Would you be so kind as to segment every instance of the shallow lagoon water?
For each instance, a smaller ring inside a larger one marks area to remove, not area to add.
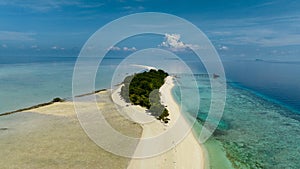
[[[296,169],[300,168],[300,162],[298,158],[300,154],[300,131],[299,114],[293,110],[289,109],[282,105],[270,101],[270,99],[258,95],[250,90],[246,90],[234,84],[228,83],[226,105],[222,119],[217,130],[211,138],[205,144],[209,154],[210,168],[219,168],[221,163],[226,164],[228,158],[231,162],[233,167],[242,169],[247,168],[260,168],[277,169],[287,168]],[[198,117],[200,123],[205,120],[210,104],[210,93],[209,80],[200,76],[196,76],[196,79],[199,83],[199,89],[201,98],[200,103],[200,110]],[[182,90],[188,90],[188,86],[189,76],[179,76],[178,81],[181,81],[180,85]],[[180,88],[178,87],[174,89],[174,95],[179,101]],[[213,152],[225,152],[227,158],[220,156],[216,156]],[[190,104],[186,105],[186,109],[193,109],[193,99]]]
[[[43,59],[39,57],[34,57],[28,60],[16,58],[7,60],[0,58],[0,82],[0,103],[1,101],[0,110],[0,114],[3,113],[35,105],[37,104],[51,101],[54,97],[69,98],[72,96],[72,76],[76,58],[64,57],[46,57]],[[110,88],[110,80],[108,75],[113,72],[115,67],[110,65],[112,63],[104,63],[103,68],[98,73],[99,78],[96,79],[96,89]],[[93,91],[85,91],[82,89],[84,94]],[[84,80],[85,76],[81,78]]]
[[[235,63],[225,63],[225,68],[230,78],[236,81],[228,83],[226,107],[221,121],[219,127],[215,134],[205,145],[209,153],[211,168],[219,168],[228,164],[227,157],[235,168],[270,168],[275,169],[287,168],[296,169],[300,168],[300,162],[297,158],[300,154],[300,134],[299,111],[294,109],[290,109],[287,103],[296,108],[299,103],[298,95],[299,83],[299,79],[295,79],[294,73],[299,71],[299,66],[284,63],[244,62],[237,65],[243,68],[234,67]],[[72,76],[74,65],[76,58],[43,58],[15,61],[19,59],[14,59],[6,60],[1,57],[0,70],[0,100],[1,104],[0,109],[1,113],[49,101],[55,97],[70,97],[72,94]],[[210,88],[208,79],[204,77],[198,76],[199,87],[201,99],[200,110],[198,117],[200,122],[204,120],[209,109],[210,103]],[[98,78],[96,78],[96,88],[98,89],[110,87],[110,79],[109,75],[113,73],[116,63],[120,62],[120,59],[111,59],[104,62],[104,69],[98,72]],[[279,70],[277,79],[271,76],[266,76],[267,72],[275,72]],[[259,67],[256,72],[247,71],[246,67],[254,64],[253,69]],[[264,71],[263,80],[256,78],[259,72],[266,69],[269,71]],[[184,106],[188,109],[192,109],[195,104],[191,101],[189,104]],[[188,82],[190,77],[181,77],[182,82]],[[179,95],[176,87],[174,91],[174,96]],[[242,74],[238,74],[239,70],[245,68]],[[188,83],[183,83],[187,87],[184,89],[188,90]],[[269,88],[268,84],[276,84]],[[274,97],[266,97],[261,93]],[[285,97],[294,95],[294,98]],[[286,67],[292,67],[289,71]],[[217,156],[215,152],[219,152]]]

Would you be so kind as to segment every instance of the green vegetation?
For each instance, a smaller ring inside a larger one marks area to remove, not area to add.
[[[56,97],[58,98],[54,98],[52,101],[53,103],[56,102],[63,102],[64,100],[60,98]]]
[[[13,111],[0,114],[0,116],[10,115],[11,114],[20,112],[29,110],[34,109],[45,106],[50,105],[57,102],[63,102],[66,100],[59,98],[54,98],[53,100],[49,102],[43,103],[29,107],[20,109]]]
[[[139,105],[148,109],[150,113],[158,119],[166,123],[168,123],[169,118],[166,118],[169,114],[167,109],[161,103],[159,90],[158,89],[164,84],[164,80],[168,75],[168,73],[167,73],[162,70],[150,70],[149,72],[145,72],[136,74],[129,76],[126,77],[123,82],[124,86],[121,89],[121,95],[127,103],[128,102],[129,102],[135,105]]]

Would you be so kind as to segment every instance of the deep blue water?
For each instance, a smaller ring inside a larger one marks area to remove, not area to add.
[[[228,62],[224,62],[224,66],[226,71],[227,78],[230,82],[239,87],[250,90],[268,99],[296,110],[300,111],[300,75],[299,77],[300,69],[300,62],[259,61],[232,61]]]
[[[246,169],[284,169],[282,168],[296,169],[300,169],[300,162],[298,158],[300,155],[300,116],[299,112],[284,105],[270,97],[248,88],[244,87],[232,82],[227,85],[226,103],[222,118],[220,122],[216,120],[210,120],[208,126],[219,126],[212,136],[204,145],[208,150],[210,165],[211,169],[227,168]],[[206,120],[210,108],[211,98],[211,93],[210,82],[208,76],[195,76],[198,83],[198,87],[200,94],[200,102],[182,97],[181,93],[188,93],[189,96],[193,96],[192,83],[192,78],[183,74],[177,74],[178,85],[173,89],[173,94],[178,102],[182,103],[183,113],[192,113],[195,109],[195,105],[200,105],[197,117],[198,121],[202,124]],[[232,166],[223,167],[228,158],[231,162]],[[201,131],[201,127],[195,127],[196,134]],[[224,151],[227,153],[222,153]]]
[[[228,83],[227,98],[226,105],[223,117],[219,125],[219,132],[213,137],[217,140],[221,142],[223,147],[230,159],[235,164],[236,168],[289,168],[298,169],[300,164],[297,158],[300,154],[299,148],[300,116],[298,115],[300,108],[300,62],[249,61],[224,61],[224,65]],[[40,103],[49,101],[55,97],[67,98],[72,96],[72,78],[76,57],[25,57],[0,57],[0,113],[6,112],[34,105]],[[96,78],[96,89],[110,88],[111,76],[122,59],[118,57],[112,57],[104,60]],[[204,120],[210,104],[210,88],[208,79],[201,79],[196,79],[200,85],[201,103],[198,118]],[[191,61],[189,66],[200,73],[204,73],[202,66]],[[196,104],[191,101],[186,101],[188,110]],[[181,78],[184,82],[188,82],[188,79]]]

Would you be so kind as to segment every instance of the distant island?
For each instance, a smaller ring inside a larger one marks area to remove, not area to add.
[[[126,102],[131,103],[135,105],[139,105],[148,109],[149,112],[159,120],[163,121],[165,123],[169,123],[167,122],[171,119],[168,118],[169,114],[168,110],[166,109],[164,105],[161,104],[159,89],[164,83],[165,79],[168,75],[168,73],[167,73],[162,70],[157,70],[151,69],[150,71],[146,71],[142,73],[139,73],[129,76],[126,77],[123,82],[124,86],[122,86],[121,91],[121,96]]]
[[[265,61],[262,59],[257,59],[259,58],[256,59],[254,60],[259,62],[260,61]]]

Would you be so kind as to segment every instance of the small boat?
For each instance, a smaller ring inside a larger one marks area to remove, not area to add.
[[[221,77],[220,76],[214,73],[213,76],[214,79],[219,78],[217,77]]]

